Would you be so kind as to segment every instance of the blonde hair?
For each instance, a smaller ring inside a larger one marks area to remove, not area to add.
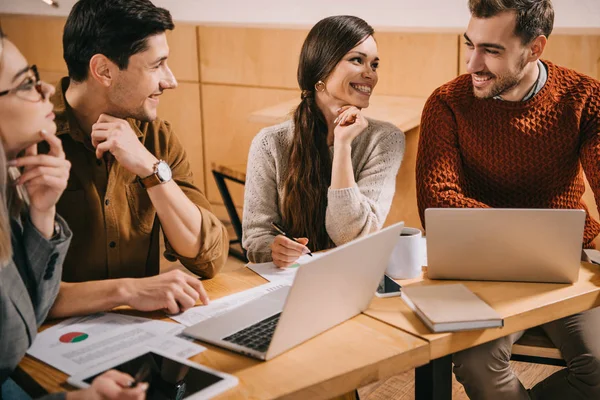
[[[0,219],[0,267],[5,265],[11,260],[12,256],[11,232],[9,210],[7,199],[7,180],[6,157],[1,141],[0,142]]]
[[[10,223],[9,208],[7,198],[7,171],[6,156],[3,145],[0,139],[0,267],[4,266],[11,260],[12,256],[11,230]],[[0,61],[2,56],[3,50],[4,35],[0,26]]]

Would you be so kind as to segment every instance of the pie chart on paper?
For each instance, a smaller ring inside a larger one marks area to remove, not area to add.
[[[88,334],[81,332],[69,332],[71,333],[62,334],[64,335],[60,336],[59,341],[63,343],[74,343],[81,342],[87,339],[88,338]]]

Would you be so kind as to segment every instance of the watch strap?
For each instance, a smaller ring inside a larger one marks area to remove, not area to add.
[[[149,176],[144,178],[139,178],[138,176],[138,181],[143,188],[147,189],[158,185],[162,183],[162,182],[158,176],[157,171]]]

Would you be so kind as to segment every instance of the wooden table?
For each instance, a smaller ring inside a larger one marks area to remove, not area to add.
[[[190,359],[202,364],[237,376],[240,381],[238,386],[221,395],[217,399],[266,399],[279,398],[302,399],[324,399],[342,395],[367,384],[428,363],[430,351],[427,342],[403,331],[364,315],[360,315],[337,326],[268,362],[259,361],[203,343],[209,349]],[[240,270],[221,274],[210,280],[204,281],[205,286],[212,299],[253,287],[266,282],[263,278],[245,268]],[[70,388],[66,383],[67,375],[27,355],[20,365],[21,369],[49,392],[63,391]],[[168,320],[162,313],[143,313],[128,311],[136,315]]]
[[[416,384],[417,398],[451,399],[451,354],[523,330],[593,308],[600,305],[600,275],[598,265],[582,263],[578,282],[572,285],[565,284],[465,281],[460,281],[498,312],[504,319],[504,327],[500,328],[450,333],[432,333],[400,298],[375,298],[365,314],[415,335],[429,342],[431,364],[417,370]],[[425,277],[400,282],[402,286],[412,285],[439,285],[457,283],[455,281],[430,280]]]

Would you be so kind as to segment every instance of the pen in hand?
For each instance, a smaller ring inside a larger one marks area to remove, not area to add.
[[[287,238],[299,244],[300,244],[296,239],[287,233],[285,231],[282,226],[275,222],[272,222],[271,224],[276,231]],[[307,254],[312,257],[312,252],[309,251]]]
[[[151,367],[147,364],[149,363],[144,363],[137,372],[135,376],[133,382],[132,380],[129,386],[131,388],[132,388],[136,386],[140,383],[147,379],[151,371]]]

